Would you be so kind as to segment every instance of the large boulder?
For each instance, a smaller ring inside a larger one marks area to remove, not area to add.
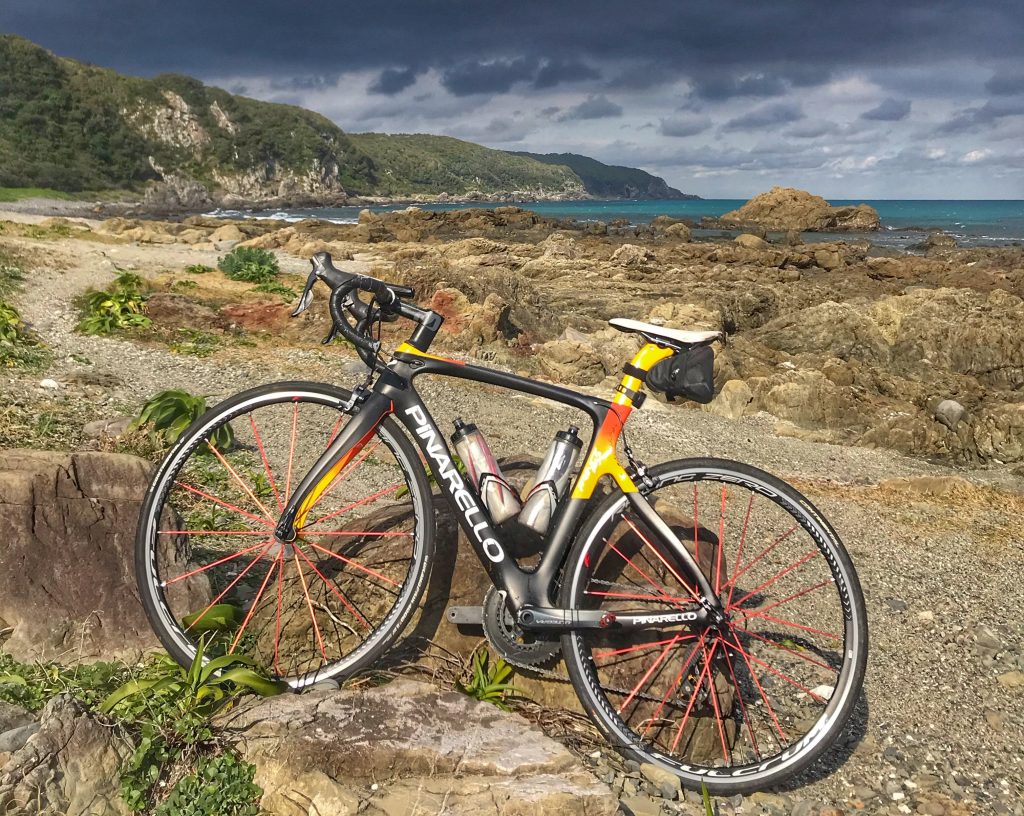
[[[0,530],[5,531],[0,552],[0,617],[14,628],[3,648],[20,660],[134,659],[157,644],[138,598],[133,564],[134,539],[141,503],[149,482],[149,463],[136,457],[96,452],[66,453],[23,450],[0,450]],[[202,597],[179,600],[198,605]]]
[[[725,223],[758,225],[772,231],[816,231],[821,232],[844,231],[870,231],[879,229],[880,221],[877,212],[872,207],[863,204],[851,207],[834,207],[823,198],[795,188],[775,187],[769,191],[756,196],[738,209],[722,215],[720,220]]]
[[[69,816],[126,816],[131,812],[119,795],[118,784],[120,767],[125,757],[126,744],[119,741],[114,730],[98,721],[70,696],[61,695],[52,699],[41,712],[39,727],[0,769],[0,813],[30,816],[49,816],[54,813]]]
[[[381,687],[282,696],[250,702],[227,715],[222,723],[237,740],[242,756],[257,767],[256,782],[265,790],[261,805],[272,816],[301,816],[316,812],[341,816],[360,812],[378,815],[443,812],[452,816],[573,816],[612,816],[618,803],[609,788],[595,779],[565,747],[546,736],[522,718],[455,692],[442,691],[422,683],[402,678]]]

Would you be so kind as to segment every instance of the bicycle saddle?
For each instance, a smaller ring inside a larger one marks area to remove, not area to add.
[[[708,344],[716,340],[722,339],[723,332],[714,330],[685,330],[673,329],[624,318],[613,318],[607,322],[619,331],[639,333],[653,342],[665,345],[693,345]]]

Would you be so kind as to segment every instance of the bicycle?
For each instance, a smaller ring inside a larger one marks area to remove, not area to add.
[[[221,636],[221,651],[239,651],[297,692],[327,679],[342,679],[373,665],[411,622],[432,566],[436,528],[431,482],[448,503],[493,584],[484,605],[485,630],[497,651],[519,666],[540,666],[560,653],[581,704],[607,741],[627,757],[671,771],[686,785],[725,795],[772,786],[806,768],[835,741],[859,698],[868,654],[865,603],[851,560],[834,530],[808,499],[776,477],[744,464],[711,458],[683,459],[649,467],[638,459],[623,436],[626,419],[643,403],[645,384],[675,396],[708,397],[711,347],[720,333],[681,331],[618,318],[611,324],[644,340],[611,400],[429,353],[442,316],[411,303],[412,289],[336,269],[327,253],[317,253],[295,315],[310,307],[316,282],[327,283],[332,326],[325,344],[341,334],[369,367],[366,381],[351,390],[313,382],[281,382],[249,389],[216,405],[188,428],[157,468],[142,508],[135,551],[141,599],[159,639],[175,659],[188,665],[200,640]],[[450,377],[497,386],[570,406],[589,416],[594,430],[577,475],[560,497],[536,566],[521,566],[477,490],[473,475],[462,470],[414,384],[421,375]],[[401,317],[415,323],[411,336],[384,360],[380,327]],[[627,462],[620,463],[616,448],[621,439]]]

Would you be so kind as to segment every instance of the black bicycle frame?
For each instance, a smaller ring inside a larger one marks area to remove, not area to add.
[[[585,611],[576,610],[571,620],[557,614],[552,590],[589,499],[567,498],[558,508],[539,564],[531,571],[524,570],[509,554],[473,486],[458,472],[446,440],[414,386],[414,379],[423,374],[457,378],[494,385],[565,404],[587,414],[595,426],[588,455],[612,406],[610,402],[551,384],[503,372],[427,355],[398,352],[382,373],[372,390],[353,395],[352,418],[298,485],[275,530],[280,541],[295,540],[295,522],[318,485],[326,485],[369,439],[384,419],[393,413],[416,440],[434,477],[495,587],[506,592],[509,609],[519,616],[522,623],[538,628],[568,628],[619,625],[644,626],[702,622],[717,615],[717,598],[689,552],[641,495],[628,494],[638,515],[664,540],[680,565],[703,594],[700,611],[669,614],[616,616],[598,612],[591,621]]]

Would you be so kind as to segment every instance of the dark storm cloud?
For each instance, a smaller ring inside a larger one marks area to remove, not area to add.
[[[939,126],[937,132],[941,134],[952,134],[977,131],[989,128],[998,122],[1009,117],[1024,116],[1024,99],[1012,100],[999,99],[1001,100],[990,100],[980,107],[973,107],[964,109],[956,113],[951,119]]]
[[[382,71],[370,85],[368,89],[371,93],[387,95],[395,95],[416,83],[417,73],[413,68],[389,68]]]
[[[911,108],[911,104],[910,100],[899,100],[890,97],[881,102],[879,105],[861,114],[861,119],[873,121],[894,122],[903,120],[909,115]]]
[[[699,134],[709,129],[713,125],[710,116],[697,114],[684,114],[662,119],[657,131],[664,136],[683,138]]]
[[[622,116],[623,112],[622,106],[612,101],[603,95],[589,95],[587,99],[577,105],[570,108],[557,118],[561,121],[589,120]]]
[[[804,114],[799,104],[784,102],[762,105],[728,121],[723,125],[722,130],[726,132],[735,131],[752,131],[764,128],[768,129],[798,121],[804,118]]]
[[[519,57],[513,59],[473,60],[461,62],[445,71],[442,77],[442,83],[447,90],[456,96],[465,96],[475,94],[491,94],[508,92],[516,83],[532,80],[537,70],[537,61],[531,58]]]
[[[600,79],[601,75],[595,68],[579,60],[567,60],[558,59],[545,62],[538,71],[533,81],[533,88],[538,89],[547,89],[563,83]]]
[[[722,76],[703,78],[696,81],[693,92],[699,98],[710,101],[719,101],[739,97],[763,98],[781,96],[787,92],[788,86],[783,79],[762,74],[756,74],[741,77],[729,76]]]
[[[625,13],[619,0],[553,3],[543,0],[484,5],[468,0],[392,0],[383,11],[381,4],[340,4],[331,0],[308,0],[299,7],[283,0],[178,0],[173,4],[151,0],[4,0],[0,7],[0,29],[25,35],[62,54],[146,76],[170,70],[202,77],[328,75],[357,69],[383,71],[402,64],[453,72],[452,84],[461,91],[474,86],[470,66],[480,66],[480,85],[498,93],[517,82],[514,66],[533,66],[528,79],[535,80],[540,65],[563,66],[583,79],[584,65],[608,79],[630,77],[639,85],[690,79],[701,94],[770,93],[784,81],[796,87],[814,86],[843,70],[924,65],[959,59],[1019,61],[1024,32],[1024,4],[1002,0],[982,0],[951,9],[929,0],[874,0],[831,4],[824,15],[814,0],[756,5],[744,2],[680,3],[676,0],[637,0]],[[811,36],[806,25],[813,14],[815,27]]]

